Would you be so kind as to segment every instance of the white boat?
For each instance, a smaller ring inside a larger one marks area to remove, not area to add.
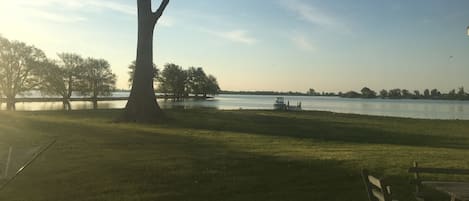
[[[284,98],[282,97],[277,97],[277,98],[273,106],[274,106],[274,110],[286,110],[287,106],[284,101]]]
[[[296,111],[300,111],[302,110],[301,106],[301,102],[300,102],[295,106],[290,105],[289,100],[286,104],[284,97],[277,97],[277,98],[273,106],[274,106],[274,110],[283,110]]]

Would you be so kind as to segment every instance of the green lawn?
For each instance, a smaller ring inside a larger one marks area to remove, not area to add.
[[[408,183],[411,176],[406,171],[415,159],[423,165],[469,168],[469,121],[419,120],[338,114],[323,112],[225,111],[207,110],[166,110],[167,122],[161,125],[113,124],[112,119],[120,114],[120,110],[103,110],[98,111],[48,112],[0,112],[0,152],[6,152],[9,146],[20,147],[37,146],[57,137],[57,143],[36,161],[0,193],[0,200],[48,200],[116,200],[129,201],[146,200],[203,201],[244,200],[253,201],[338,200],[342,201],[367,199],[360,175],[361,168],[368,168],[374,175],[386,177],[393,186],[395,197],[401,201],[412,200],[412,186]]]

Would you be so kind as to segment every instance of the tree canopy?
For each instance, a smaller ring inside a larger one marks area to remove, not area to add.
[[[190,94],[197,96],[202,95],[203,97],[207,97],[207,95],[215,95],[220,92],[220,88],[217,80],[215,76],[206,74],[202,67],[194,68],[196,67],[190,67],[185,71],[181,66],[174,64],[166,64],[163,70],[160,74],[158,78],[159,87],[158,87],[157,91],[161,93],[168,94],[172,95],[175,99],[180,99],[186,97]]]
[[[76,87],[78,81],[79,83],[80,76],[82,72],[84,64],[84,59],[80,55],[73,53],[61,53],[57,55],[60,59],[58,62],[50,61],[46,64],[46,69],[42,72],[43,80],[41,87],[41,92],[50,95],[60,95],[63,99],[64,109],[72,110],[71,109],[70,99],[73,91]]]
[[[98,96],[109,96],[115,88],[116,79],[116,75],[112,73],[109,62],[103,59],[88,58],[86,59],[82,68],[77,90],[82,94],[87,96],[91,96],[94,104],[93,106],[96,110],[97,106],[97,100]]]
[[[64,109],[71,109],[70,104],[70,98],[73,92],[79,92],[83,95],[90,96],[95,99],[99,96],[106,96],[111,94],[115,87],[116,77],[111,71],[109,63],[103,59],[96,59],[90,58],[85,61],[80,55],[73,53],[58,53],[59,61],[48,59],[43,51],[37,48],[18,41],[11,41],[0,36],[0,97],[4,97],[7,104],[7,110],[15,110],[16,96],[34,90],[39,90],[42,94],[49,95],[60,95],[63,99]]]
[[[187,75],[186,71],[183,70],[181,66],[174,64],[166,64],[158,80],[159,80],[160,84],[159,87],[159,91],[163,92],[164,94],[169,93],[173,95],[176,99],[179,99],[184,97],[186,93],[186,83]]]
[[[361,90],[361,94],[353,91],[345,93],[340,95],[341,97],[352,98],[375,98],[379,97],[385,99],[383,98],[394,99],[433,99],[456,100],[469,100],[469,94],[465,93],[464,87],[460,87],[457,89],[452,89],[447,93],[443,93],[436,89],[428,90],[430,89],[425,89],[423,93],[418,90],[409,91],[411,90],[397,88],[389,90],[384,89],[379,92],[379,96],[376,95],[376,92],[367,87],[365,87]]]
[[[33,46],[30,46],[18,41],[10,41],[6,38],[0,37],[0,88],[1,94],[6,97],[7,107],[8,110],[15,110],[15,97],[19,94],[38,88],[41,82],[40,74],[44,65],[48,61],[43,51]]]

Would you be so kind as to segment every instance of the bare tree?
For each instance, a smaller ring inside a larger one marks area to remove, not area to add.
[[[41,81],[39,74],[44,63],[47,59],[43,51],[32,46],[27,45],[24,43],[16,41],[9,41],[8,39],[0,37],[0,89],[5,97],[8,110],[15,110],[16,95],[38,88]]]
[[[84,64],[84,60],[80,55],[72,53],[60,53],[58,55],[61,60],[61,64],[60,66],[63,70],[64,75],[67,83],[66,88],[67,92],[65,97],[64,95],[63,97],[65,101],[64,103],[70,111],[71,110],[71,106],[69,100],[71,97],[75,86],[74,85],[80,73],[80,69],[82,68]]]
[[[82,73],[79,80],[77,84],[77,89],[80,94],[87,96],[91,96],[93,104],[93,109],[97,109],[98,105],[97,106],[98,96],[111,96],[112,92],[115,88],[116,79],[116,75],[112,73],[110,65],[108,61],[101,59],[88,58],[84,63]]]
[[[124,112],[122,121],[137,122],[152,122],[157,121],[162,118],[163,113],[157,102],[154,90],[153,77],[153,38],[155,26],[169,3],[169,0],[162,0],[162,1],[158,9],[154,12],[152,10],[152,0],[137,0],[138,12],[138,36],[137,53],[136,66],[131,93]]]
[[[68,91],[66,84],[67,80],[66,79],[66,71],[63,69],[54,61],[48,60],[50,61],[44,62],[43,67],[44,67],[41,71],[41,77],[42,81],[39,87],[40,90],[43,95],[59,95],[62,97],[63,107],[64,110],[71,110],[71,105],[69,100]]]
[[[61,53],[57,55],[60,59],[59,63],[51,62],[45,63],[46,68],[42,71],[42,76],[44,80],[41,87],[41,91],[48,95],[60,95],[62,98],[64,109],[71,110],[70,99],[74,90],[76,90],[76,83],[79,81],[78,78],[83,72],[84,59],[80,55],[72,53]]]

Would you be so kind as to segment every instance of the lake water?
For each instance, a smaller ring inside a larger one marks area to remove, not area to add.
[[[321,97],[299,96],[285,96],[285,99],[290,101],[290,104],[295,105],[300,101],[304,110],[328,111],[333,112],[383,116],[402,117],[430,119],[460,119],[469,120],[469,101],[420,100],[400,100],[366,99],[351,99],[335,97]],[[161,107],[165,109],[174,107],[193,108],[211,108],[223,110],[254,109],[273,109],[273,104],[277,96],[239,95],[220,95],[211,100],[190,100],[182,102],[177,102],[158,100]],[[62,102],[55,102],[53,103],[16,103],[17,110],[22,111],[57,110],[62,110]],[[103,101],[98,104],[98,108],[124,108],[127,101]],[[72,109],[92,109],[92,104],[87,102],[72,102]],[[123,92],[117,92],[112,95],[116,97],[126,97],[130,94]],[[5,109],[5,104],[2,104],[0,108]]]

